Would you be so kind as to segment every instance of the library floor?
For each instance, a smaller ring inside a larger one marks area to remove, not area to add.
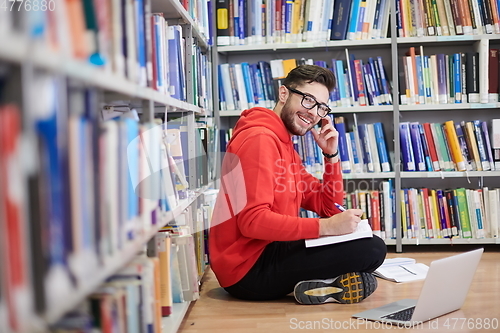
[[[179,329],[180,333],[214,332],[235,333],[307,331],[325,332],[355,330],[359,332],[372,331],[386,331],[399,330],[398,326],[382,325],[372,322],[358,321],[351,317],[352,314],[405,298],[418,298],[423,281],[410,282],[401,284],[378,279],[379,285],[375,293],[365,300],[357,304],[346,305],[329,303],[329,304],[308,306],[300,305],[291,296],[280,300],[268,302],[253,302],[237,300],[225,292],[218,283],[212,271],[208,270],[204,277],[200,299],[191,305]],[[485,250],[464,305],[461,309],[404,331],[413,332],[500,332],[500,249],[497,244],[496,248]],[[455,246],[444,250],[424,252],[417,252],[405,249],[404,253],[395,253],[393,248],[389,247],[388,258],[401,257],[410,257],[428,265],[434,260],[453,255],[473,248],[459,249]]]

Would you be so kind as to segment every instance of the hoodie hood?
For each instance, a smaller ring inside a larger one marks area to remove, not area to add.
[[[268,129],[275,133],[278,137],[283,143],[289,143],[291,140],[291,136],[280,117],[273,111],[265,108],[259,107],[255,107],[250,109],[243,111],[233,131],[232,139],[234,138],[243,131],[249,128],[263,127]]]

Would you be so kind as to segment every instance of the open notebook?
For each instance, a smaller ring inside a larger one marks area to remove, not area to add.
[[[316,239],[307,239],[305,242],[306,247],[311,247],[320,246],[344,242],[356,239],[365,238],[369,238],[373,237],[373,233],[367,219],[359,221],[357,228],[353,233],[335,236],[328,236],[320,237]]]

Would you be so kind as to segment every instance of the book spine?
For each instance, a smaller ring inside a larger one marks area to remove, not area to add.
[[[401,153],[403,161],[403,171],[416,171],[414,156],[411,142],[410,125],[409,123],[401,123],[400,126]]]
[[[481,121],[477,120],[473,121],[475,135],[482,167],[484,171],[488,171],[491,170],[489,161],[486,150],[486,146],[484,141],[483,136],[481,125]]]
[[[415,167],[416,171],[426,171],[425,159],[424,155],[421,141],[420,137],[419,124],[417,123],[410,123],[410,133],[415,162]]]

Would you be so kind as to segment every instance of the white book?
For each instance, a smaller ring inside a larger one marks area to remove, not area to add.
[[[275,1],[273,0],[264,0],[266,11],[265,10],[266,24],[266,41],[264,41],[268,44],[272,44],[274,41],[273,35],[274,24],[273,15],[274,11]]]
[[[450,35],[452,36],[456,35],[455,26],[453,18],[452,10],[450,0],[443,0],[446,17],[447,22]]]
[[[262,4],[262,0],[254,0],[253,2],[255,15],[252,17],[254,18],[255,32],[253,40],[253,43],[258,45],[262,44],[263,40],[262,35]]]
[[[489,39],[482,39],[474,43],[474,50],[479,53],[479,73],[488,73],[489,63]],[[479,85],[480,103],[488,103],[488,91],[489,85],[488,75],[480,75]]]
[[[379,38],[387,38],[390,14],[391,7],[390,2],[389,0],[386,0],[383,11],[381,14],[381,22],[381,26],[379,36]]]
[[[359,222],[357,227],[355,231],[351,233],[342,235],[334,236],[325,236],[314,239],[306,239],[305,242],[306,247],[313,247],[326,245],[339,243],[357,239],[364,238],[369,238],[373,237],[373,233],[367,219],[364,219]]]
[[[493,155],[494,163],[495,170],[500,170],[500,119],[492,119],[491,130],[491,147],[493,151]]]
[[[225,102],[227,111],[231,110],[235,110],[235,102],[233,98],[233,92],[231,86],[231,81],[230,77],[229,68],[230,65],[226,63],[227,64],[221,64],[220,67],[221,74],[222,88],[224,92]]]
[[[390,183],[387,181],[383,181],[382,184],[382,188],[384,204],[384,219],[386,238],[389,239],[394,237],[393,231],[392,214],[392,204]]]
[[[377,0],[367,0],[367,4],[365,18],[364,16],[363,26],[368,25],[368,31],[363,31],[361,35],[361,39],[365,40],[366,39],[371,39],[372,37],[373,32],[372,31],[374,18],[376,7]]]
[[[243,76],[242,66],[239,63],[234,65],[235,76],[236,80],[236,86],[238,91],[239,101],[239,105],[241,110],[245,110],[248,109],[248,100],[246,92],[245,83]]]
[[[490,236],[493,238],[499,238],[500,214],[499,206],[500,204],[500,189],[494,189],[489,191],[489,204],[490,212],[489,210],[490,216]]]
[[[372,158],[374,167],[374,172],[381,172],[381,166],[380,162],[378,149],[376,141],[374,129],[374,125],[372,124],[367,124],[368,134],[369,143],[372,154]]]
[[[391,281],[400,283],[403,282],[407,282],[421,280],[425,279],[429,268],[428,266],[422,263],[416,263],[415,259],[407,258],[392,258],[390,259],[385,259],[384,262],[373,274],[378,277]]]
[[[439,85],[437,73],[438,68],[436,55],[432,55],[430,56],[429,69],[429,73],[431,73],[431,83],[432,89],[431,87],[432,95],[431,93],[432,99],[432,104],[439,104]]]
[[[135,4],[133,0],[125,0],[125,19],[126,17],[125,31],[127,43],[127,54],[126,63],[128,78],[131,82],[135,83],[139,83],[139,66],[137,54],[137,43],[135,29],[136,25]]]

